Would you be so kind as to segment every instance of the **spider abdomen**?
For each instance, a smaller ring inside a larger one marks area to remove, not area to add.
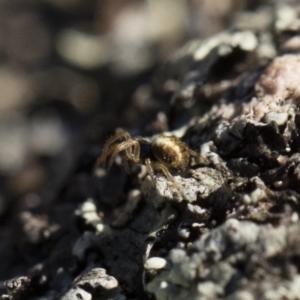
[[[188,167],[190,155],[187,147],[182,141],[175,137],[162,135],[157,137],[153,140],[151,144],[152,152],[156,160],[168,167],[173,168],[179,170],[184,170]]]

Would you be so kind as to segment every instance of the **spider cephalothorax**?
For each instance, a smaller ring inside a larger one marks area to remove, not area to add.
[[[110,138],[105,144],[101,156],[97,159],[96,166],[100,165],[104,166],[107,164],[108,168],[110,168],[118,154],[122,152],[123,154],[123,164],[126,171],[129,172],[129,168],[128,161],[130,160],[136,163],[145,165],[153,183],[155,185],[154,171],[159,170],[165,175],[167,179],[173,183],[176,188],[180,191],[174,179],[169,170],[184,171],[189,168],[191,159],[193,157],[200,157],[200,154],[188,148],[186,144],[174,136],[160,135],[155,138],[151,141],[149,141],[141,137],[132,138],[130,134],[125,131],[121,131]]]

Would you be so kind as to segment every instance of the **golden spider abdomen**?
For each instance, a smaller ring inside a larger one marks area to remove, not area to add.
[[[179,170],[183,170],[187,169],[189,162],[190,156],[189,151],[186,145],[182,141],[175,137],[171,136],[160,135],[153,140],[151,144],[152,153],[157,161],[170,168],[173,168]]]

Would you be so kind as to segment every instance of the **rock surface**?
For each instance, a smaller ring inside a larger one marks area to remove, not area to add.
[[[181,1],[166,1],[159,7],[161,0],[138,5],[126,0],[121,8],[115,1],[100,1],[96,10],[94,1],[41,1],[42,12],[34,2],[22,13],[10,2],[6,19],[0,19],[5,32],[19,33],[17,40],[0,35],[0,51],[8,61],[5,66],[0,65],[0,74],[6,80],[2,84],[6,95],[1,103],[0,137],[2,144],[0,151],[0,207],[1,229],[0,255],[1,299],[66,300],[127,300],[154,299],[160,300],[237,299],[298,299],[300,292],[300,220],[300,136],[299,81],[300,77],[299,4],[271,3],[264,1],[265,6],[257,7],[251,2],[246,12],[237,7],[231,29],[206,38],[192,40],[180,49],[160,68],[153,69],[177,44],[181,37],[182,19],[172,20],[172,28],[164,28],[164,22],[154,22],[161,7],[165,10],[161,16],[170,17],[172,12],[180,12],[182,17],[190,11],[190,22],[199,20],[197,13],[205,11],[211,16],[229,16],[230,0],[221,2],[218,12],[213,4],[185,4]],[[177,186],[159,172],[155,172],[155,187],[144,165],[129,164],[130,174],[126,174],[119,155],[110,170],[100,167],[95,170],[94,165],[107,137],[118,127],[123,127],[133,136],[147,136],[150,141],[158,134],[172,134],[182,140],[191,149],[201,154],[202,162],[194,159],[186,172],[171,172]],[[204,13],[201,25],[212,30],[218,23],[209,26]],[[26,37],[18,25],[35,35]]]

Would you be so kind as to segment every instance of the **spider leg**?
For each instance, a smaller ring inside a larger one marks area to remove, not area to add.
[[[130,170],[128,162],[129,159],[128,158],[125,154],[122,159],[122,163],[126,173],[129,174],[130,172]]]
[[[200,154],[195,151],[191,150],[190,148],[189,150],[189,154],[194,157],[198,157]]]
[[[161,170],[167,179],[173,183],[175,185],[177,185],[173,177],[168,170],[163,164],[159,163],[152,163],[153,169],[157,170]]]
[[[133,150],[132,153],[132,160],[137,163],[141,162],[140,161],[140,145],[138,141],[135,141],[135,142],[132,149]]]
[[[130,135],[127,131],[122,131],[115,134],[115,135],[111,137],[107,140],[103,149],[103,153],[107,151],[113,143],[122,138],[123,138],[127,141],[132,139]]]
[[[126,157],[127,159],[131,159],[132,160],[133,153],[133,149],[134,145],[131,146],[133,147],[127,148],[125,149],[126,153],[126,156],[123,157]]]
[[[198,164],[207,164],[208,162],[206,158],[201,155],[201,154],[190,149],[189,148],[189,152],[190,156],[195,157]]]
[[[132,143],[132,147],[130,147],[125,149],[126,153],[126,155],[123,155],[122,161],[124,168],[127,173],[130,173],[129,164],[128,165],[128,160],[132,160],[137,163],[140,161],[140,146],[138,142],[133,140],[131,140],[130,143]]]
[[[160,163],[155,162],[151,162],[149,158],[149,161],[152,172],[152,177],[151,174],[149,171],[149,168],[146,161],[146,165],[151,178],[152,183],[154,182],[155,185],[154,173],[154,170],[158,170],[162,171],[166,178],[170,181],[171,181],[174,186],[182,197],[184,197],[182,190],[178,185],[166,166]]]
[[[109,160],[108,164],[108,168],[110,168],[119,152],[120,152],[125,150],[127,155],[128,154],[127,149],[133,146],[136,142],[133,140],[130,141],[125,141],[120,144],[116,146],[116,148],[112,153]],[[131,157],[128,158],[131,159]]]
[[[132,160],[137,163],[141,162],[140,161],[140,146],[138,142],[139,141],[131,140],[130,139],[130,143],[132,143],[132,147],[128,148],[125,149],[127,156],[128,159]]]
[[[108,139],[104,146],[104,147],[101,154],[96,161],[95,166],[95,170],[98,166],[102,165],[104,166],[108,156],[113,152],[112,147],[115,142],[120,139],[123,138],[127,141],[131,140],[131,137],[129,133],[125,131],[121,131],[121,132],[115,134],[115,135]]]
[[[128,148],[125,149],[126,153],[126,155],[124,155],[124,159],[123,164],[126,172],[126,167],[129,171],[128,160],[132,160],[137,163],[141,162],[140,161],[140,145],[137,141],[131,140],[130,142],[132,143],[132,147]],[[124,165],[127,164],[127,166]]]
[[[153,187],[157,186],[156,185],[156,180],[154,174],[154,172],[151,161],[148,157],[148,159],[145,159],[145,164],[148,172],[150,176]]]

